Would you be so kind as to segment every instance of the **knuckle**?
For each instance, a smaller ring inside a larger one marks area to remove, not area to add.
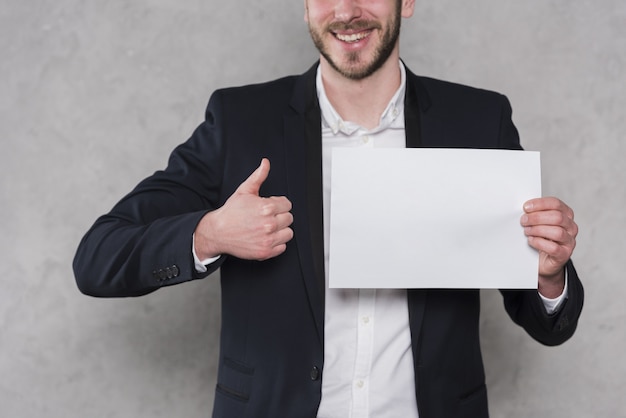
[[[574,237],[578,235],[579,229],[578,225],[574,222],[572,222],[571,228],[572,232],[572,236]]]
[[[264,199],[266,200],[262,205],[260,209],[260,214],[263,216],[267,216],[271,215],[274,211],[274,204],[270,201],[268,199]]]
[[[268,222],[263,225],[263,232],[266,234],[271,234],[275,232],[277,228],[275,222]]]
[[[565,217],[562,211],[556,211],[554,215],[556,225],[563,225],[565,220]]]

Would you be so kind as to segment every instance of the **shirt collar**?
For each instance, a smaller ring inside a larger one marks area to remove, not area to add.
[[[318,66],[316,78],[316,88],[321,111],[323,126],[329,129],[336,135],[340,132],[346,135],[351,135],[359,130],[371,133],[379,132],[391,127],[404,127],[403,113],[404,115],[404,99],[406,87],[406,71],[403,63],[399,60],[399,66],[401,74],[401,82],[398,89],[381,115],[378,127],[371,130],[366,130],[354,122],[344,121],[335,110],[327,97],[323,84],[321,72],[321,66]]]

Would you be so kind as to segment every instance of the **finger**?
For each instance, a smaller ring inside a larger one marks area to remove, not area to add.
[[[274,243],[268,251],[264,251],[264,252],[256,258],[261,261],[276,257],[280,255],[285,251],[287,247],[286,243],[290,241],[293,237],[293,230],[290,228],[285,228],[275,234],[274,239]]]
[[[237,188],[237,192],[240,193],[253,194],[258,195],[260,188],[263,183],[267,178],[269,174],[270,168],[270,163],[267,158],[263,158],[258,168]]]
[[[289,227],[293,221],[293,216],[288,212],[276,215],[272,217],[267,218],[267,221],[263,224],[262,229],[265,234],[269,237],[272,237],[270,245],[276,245],[274,244],[280,240],[274,239],[274,235]]]
[[[290,212],[292,208],[292,204],[286,197],[282,196],[272,196],[264,199],[264,204],[262,208],[262,215],[274,215],[282,213]]]
[[[571,219],[561,212],[556,210],[546,210],[538,212],[533,212],[523,215],[521,219],[522,225],[526,226],[543,225],[566,225],[572,222]]]
[[[574,220],[562,212],[555,210],[549,210],[547,211],[535,212],[522,215],[520,222],[522,226],[526,227],[543,226],[555,226],[563,228],[566,231],[572,236],[576,236],[578,232],[578,227]]]
[[[524,227],[524,234],[530,237],[541,238],[549,240],[557,243],[563,245],[570,245],[575,240],[573,236],[564,229],[560,227],[542,225],[531,227]]]
[[[276,215],[276,219],[277,229],[280,230],[284,229],[290,226],[293,222],[293,216],[290,212],[287,212]]]
[[[264,261],[278,256],[285,252],[286,248],[286,244],[282,244],[276,246],[272,248],[271,252],[265,257],[259,259],[259,261]]]
[[[290,228],[284,228],[282,229],[276,233],[276,241],[275,247],[280,246],[287,243],[288,242],[293,238],[294,234],[293,230]]]
[[[523,208],[526,213],[532,213],[537,212],[554,210],[559,211],[565,214],[568,218],[573,219],[574,215],[573,210],[567,205],[559,199],[554,197],[543,197],[541,198],[532,199],[524,203]]]
[[[554,260],[559,264],[564,264],[571,256],[573,252],[575,244],[571,245],[561,245],[557,242],[539,237],[533,237],[528,237],[528,244],[533,248],[541,253],[543,253]]]

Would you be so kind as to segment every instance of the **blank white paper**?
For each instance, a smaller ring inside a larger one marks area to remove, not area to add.
[[[329,287],[334,288],[492,288],[508,289],[537,288],[538,253],[529,246],[520,223],[524,201],[541,196],[540,156],[538,152],[499,150],[449,149],[369,149],[335,148],[332,157],[329,274]]]

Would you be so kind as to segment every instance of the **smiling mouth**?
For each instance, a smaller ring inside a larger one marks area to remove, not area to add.
[[[364,31],[356,33],[348,34],[346,34],[334,33],[334,36],[341,41],[348,43],[354,43],[359,41],[365,38],[370,35],[371,31],[372,30],[367,30],[369,31]]]

